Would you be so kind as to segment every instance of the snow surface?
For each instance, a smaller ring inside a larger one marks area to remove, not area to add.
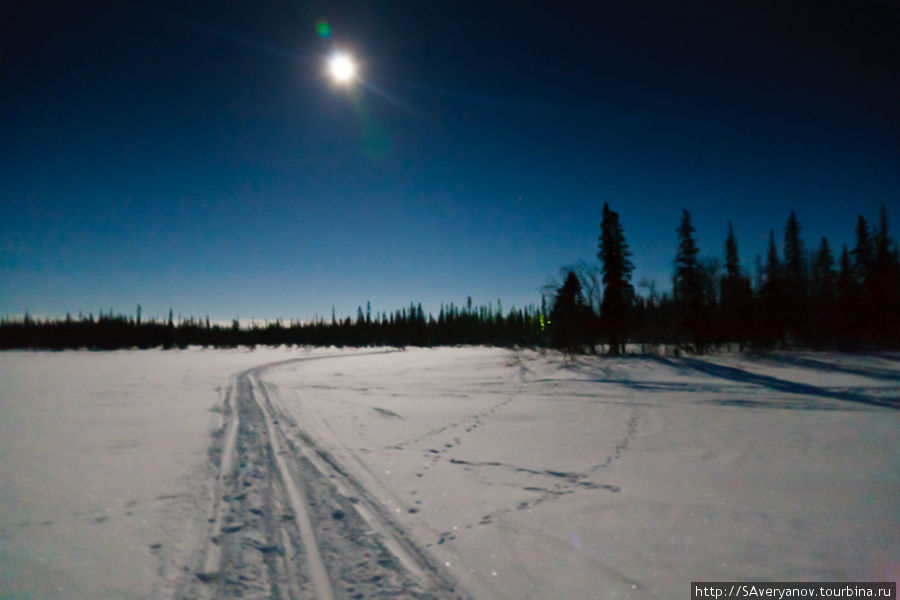
[[[685,597],[691,580],[896,580],[900,571],[900,458],[896,435],[900,412],[863,402],[867,399],[899,400],[900,362],[895,359],[793,354],[762,359],[726,357],[712,359],[582,358],[567,364],[560,355],[475,348],[408,351],[404,354],[349,358],[319,365],[298,363],[268,374],[278,402],[372,492],[393,508],[398,521],[478,598]]]
[[[207,498],[211,433],[221,424],[222,390],[235,372],[286,359],[330,352],[335,358],[273,366],[261,378],[274,410],[285,414],[392,515],[396,526],[475,598],[684,598],[692,580],[897,580],[900,575],[900,410],[900,355],[862,356],[810,353],[695,358],[581,357],[569,362],[558,353],[477,348],[424,349],[363,356],[339,356],[339,351],[283,349],[27,353],[0,353],[0,592],[3,598],[144,597],[159,594],[166,570],[187,560]]]
[[[163,555],[172,556],[190,550],[181,546],[194,510],[203,499],[211,431],[220,418],[221,393],[231,373],[261,364],[309,354],[295,349],[215,350],[193,348],[182,351],[139,350],[108,352],[0,352],[0,598],[146,598],[159,586]]]

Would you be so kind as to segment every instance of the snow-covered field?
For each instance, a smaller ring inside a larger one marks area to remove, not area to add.
[[[808,353],[693,358],[581,357],[570,363],[557,354],[484,348],[441,348],[397,352],[276,349],[243,351],[0,353],[0,595],[4,598],[117,598],[217,596],[277,597],[685,598],[692,580],[891,580],[900,578],[900,355],[862,356]]]
[[[156,594],[163,555],[175,557],[190,550],[181,546],[195,509],[203,499],[211,430],[221,418],[222,391],[234,371],[303,354],[295,350],[191,350],[181,351],[55,352],[0,352],[0,598],[143,598]]]

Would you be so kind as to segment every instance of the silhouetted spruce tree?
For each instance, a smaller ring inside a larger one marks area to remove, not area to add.
[[[837,335],[837,329],[835,324],[836,314],[836,275],[834,271],[834,259],[827,238],[823,237],[820,246],[815,255],[811,271],[809,294],[810,306],[809,322],[810,328],[810,337],[816,345],[821,346],[828,344],[834,341]]]
[[[618,213],[610,210],[607,203],[604,203],[598,256],[602,264],[602,280],[604,288],[600,316],[600,329],[607,341],[609,354],[613,355],[625,352],[625,346],[631,326],[631,311],[634,301],[634,289],[630,282],[631,276],[634,266],[629,259],[631,253],[626,242],[623,228],[619,221]]]
[[[854,263],[853,267],[855,280],[860,286],[864,286],[869,278],[873,260],[873,252],[872,241],[866,220],[862,215],[858,215],[857,227],[855,231],[856,235],[856,244],[852,252]]]
[[[806,255],[800,235],[801,227],[794,211],[792,209],[785,228],[784,241],[784,252],[785,256],[782,281],[785,303],[783,312],[785,332],[796,340],[804,340],[807,336],[808,306],[808,289]]]
[[[729,220],[728,235],[725,241],[725,272],[721,280],[721,306],[718,331],[718,337],[720,342],[739,342],[741,349],[749,341],[751,333],[750,327],[752,319],[752,293],[749,278],[743,275],[739,260],[737,239],[734,233],[732,224]]]
[[[582,293],[580,281],[575,273],[570,270],[562,286],[558,289],[550,316],[550,336],[553,347],[572,353],[581,352],[586,342],[587,321],[589,311]]]
[[[168,316],[167,326],[167,330],[163,347],[167,349],[172,348],[176,343],[176,332],[174,324],[173,315],[173,310],[170,308]]]
[[[679,326],[692,345],[695,352],[702,353],[707,350],[709,343],[709,327],[703,271],[698,258],[699,252],[693,234],[695,230],[691,224],[690,213],[684,209],[681,222],[677,231],[679,239],[679,248],[676,256],[673,292],[679,316]]]
[[[718,258],[707,256],[699,259],[701,268],[704,299],[704,304],[707,308],[706,313],[706,323],[708,330],[709,342],[715,341],[714,326],[719,320],[720,309],[719,282],[721,278],[721,263]]]
[[[421,347],[429,345],[427,338],[427,324],[421,303],[418,303],[414,310],[411,304],[411,322],[412,343],[417,346]]]
[[[732,221],[728,222],[728,234],[724,243],[725,253],[725,278],[734,281],[738,279],[741,275],[741,270],[738,251],[737,239],[734,233]]]
[[[840,266],[836,286],[837,297],[836,304],[836,325],[839,349],[851,349],[857,344],[859,327],[861,317],[859,309],[859,290],[854,272],[854,268],[846,245],[844,245],[840,261]]]
[[[871,312],[875,309],[872,300],[878,292],[875,285],[874,268],[874,255],[873,240],[866,221],[863,216],[859,214],[856,229],[856,243],[852,253],[854,261],[854,277],[857,289],[857,308],[859,312],[856,324],[858,328],[855,333],[860,340],[871,338],[874,330],[876,316]]]
[[[897,248],[890,238],[888,231],[888,221],[885,207],[882,203],[880,208],[878,229],[874,234],[874,246],[870,277],[871,282],[867,290],[869,294],[868,305],[873,314],[874,340],[881,345],[900,340],[900,262],[897,258]]]
[[[760,291],[758,306],[758,339],[765,346],[771,346],[781,341],[784,334],[783,318],[784,296],[782,280],[782,269],[779,261],[774,239],[774,231],[770,229],[767,257],[763,272],[763,279]]]

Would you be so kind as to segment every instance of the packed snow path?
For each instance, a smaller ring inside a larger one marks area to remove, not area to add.
[[[213,527],[201,554],[191,562],[202,562],[195,581],[186,580],[174,594],[179,598],[320,598],[462,598],[466,596],[419,551],[367,493],[304,434],[290,416],[276,412],[260,379],[267,370],[297,362],[336,357],[312,357],[270,363],[234,375],[225,396],[225,423],[215,436],[219,441],[210,451],[220,465],[209,524]]]

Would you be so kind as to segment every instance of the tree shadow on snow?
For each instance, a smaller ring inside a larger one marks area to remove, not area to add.
[[[731,399],[717,398],[707,402],[717,406],[727,406],[743,408],[758,408],[775,409],[798,410],[833,411],[851,411],[855,409],[845,404],[828,404],[822,403],[820,399],[811,398],[807,400],[800,400],[778,401],[767,400],[763,401],[747,399]]]
[[[563,368],[584,375],[582,381],[620,385],[639,391],[654,392],[687,393],[728,393],[738,390],[740,386],[723,382],[702,383],[698,382],[676,382],[664,380],[637,380],[621,377],[621,373],[614,368],[606,367],[606,358],[599,361],[591,361],[584,359],[577,360]],[[643,355],[621,355],[614,358],[622,364],[631,361],[640,362],[655,356]],[[543,382],[554,381],[553,379],[546,378],[538,380]],[[688,369],[678,369],[682,374],[686,374]],[[558,381],[566,381],[564,378]]]
[[[872,356],[885,360],[896,362],[900,362],[900,353],[892,353],[883,352],[879,353],[876,353]]]
[[[893,381],[900,381],[900,373],[886,369],[874,367],[868,368],[848,366],[805,357],[786,355],[772,354],[774,355],[764,354],[759,356],[764,360],[787,365],[801,367],[810,369],[844,373],[878,379]]]
[[[687,369],[710,376],[733,381],[755,385],[783,393],[808,395],[875,406],[893,408],[900,408],[900,399],[874,398],[857,392],[832,390],[807,384],[788,381],[765,375],[756,374],[737,368],[710,363],[696,358],[684,358],[674,359],[653,356],[649,359],[672,368],[680,370]]]

